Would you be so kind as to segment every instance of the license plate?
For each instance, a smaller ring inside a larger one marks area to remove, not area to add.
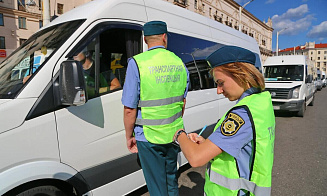
[[[275,110],[279,110],[280,108],[280,106],[273,106],[274,111]]]

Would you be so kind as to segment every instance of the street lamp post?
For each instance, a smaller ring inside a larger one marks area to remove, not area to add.
[[[253,1],[255,0],[251,0],[246,3],[241,7],[239,7],[239,31],[241,31],[241,26],[242,28],[241,23],[241,18],[242,14],[240,13],[242,13],[242,9],[247,5]]]
[[[43,21],[43,26],[44,26],[50,22],[50,0],[42,0],[42,11],[43,19],[42,17]]]
[[[276,45],[276,56],[278,56],[278,52],[279,50],[278,45],[278,41],[279,33],[287,29],[287,27],[285,28],[281,29],[283,30],[277,31]]]

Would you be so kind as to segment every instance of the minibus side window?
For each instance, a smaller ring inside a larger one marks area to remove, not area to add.
[[[141,52],[141,40],[142,33],[141,29],[130,28],[130,25],[118,24],[111,24],[105,23],[97,26],[92,30],[86,38],[82,40],[80,44],[70,58],[80,61],[83,66],[86,84],[86,88],[88,99],[92,99],[101,95],[121,90],[124,84],[127,67],[127,59]]]
[[[186,66],[190,74],[190,84],[189,89],[190,91],[195,90],[205,89],[214,88],[216,87],[216,84],[214,82],[212,77],[209,73],[209,72],[211,68],[210,67],[205,60],[196,60],[195,63],[191,61],[192,62],[187,63]],[[201,77],[201,81],[200,79]]]
[[[168,50],[173,52],[180,57],[188,69],[190,73],[190,82],[189,91],[198,90],[204,89],[215,88],[215,84],[212,78],[209,73],[210,67],[204,59],[213,52],[219,48],[223,46],[223,44],[211,42],[211,41],[201,39],[189,36],[173,33],[170,32],[168,35]]]
[[[198,70],[199,70],[202,82],[202,88],[200,89],[205,89],[214,88],[216,87],[216,83],[215,83],[213,78],[209,73],[210,69],[211,69],[207,62],[203,60],[204,61],[201,61],[197,62]]]
[[[186,66],[189,72],[189,75],[190,81],[188,90],[191,91],[196,90],[200,90],[201,88],[200,84],[200,80],[199,73],[198,73],[196,68],[194,62],[190,61],[190,62],[186,64]]]

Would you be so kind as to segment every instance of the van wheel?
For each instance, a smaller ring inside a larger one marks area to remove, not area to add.
[[[66,193],[54,186],[40,186],[38,187],[32,188],[24,191],[16,195],[19,196],[69,196]]]
[[[312,100],[309,104],[309,106],[313,106],[314,105],[314,101],[315,97],[314,94]]]
[[[300,110],[298,111],[297,116],[302,117],[304,117],[304,113],[306,109],[306,102],[304,101]]]

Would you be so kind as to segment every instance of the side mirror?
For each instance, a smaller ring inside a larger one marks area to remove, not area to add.
[[[59,85],[60,99],[62,104],[65,105],[72,105],[77,106],[82,105],[86,103],[87,99],[85,95],[85,89],[86,89],[82,65],[77,61],[72,60],[69,60],[62,62],[60,68]]]
[[[306,78],[305,83],[312,83],[313,79],[312,75],[307,75]]]

